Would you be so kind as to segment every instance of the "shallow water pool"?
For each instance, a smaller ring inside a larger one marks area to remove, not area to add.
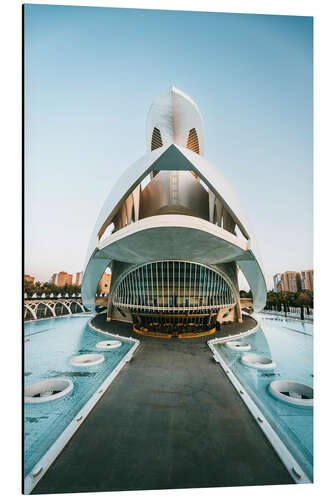
[[[24,383],[25,387],[41,380],[52,378],[69,378],[75,384],[72,392],[56,400],[42,403],[24,404],[24,477],[28,474],[47,451],[108,376],[133,346],[133,341],[121,339],[121,347],[111,350],[96,349],[96,343],[106,338],[96,333],[87,326],[91,317],[81,316],[34,321],[24,324]],[[70,364],[70,359],[74,356],[88,353],[95,353],[104,354],[105,362],[89,367],[75,367]]]
[[[261,327],[256,333],[246,337],[246,341],[251,344],[251,352],[262,354],[271,358],[277,363],[275,368],[267,371],[263,371],[245,366],[240,361],[243,354],[234,352],[220,344],[215,344],[216,348],[235,375],[247,391],[275,431],[276,431],[286,446],[311,480],[313,479],[313,409],[309,408],[293,406],[273,398],[267,389],[272,380],[283,379],[291,379],[309,385],[313,387],[313,325],[304,322],[260,315]]]

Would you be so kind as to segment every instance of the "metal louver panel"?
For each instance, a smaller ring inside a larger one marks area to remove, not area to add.
[[[196,128],[192,128],[189,133],[187,144],[187,148],[198,154],[200,154],[199,151],[199,143],[197,133],[195,129]]]
[[[154,127],[152,136],[151,147],[151,151],[152,151],[163,146],[162,140],[161,136],[160,131],[158,128]]]

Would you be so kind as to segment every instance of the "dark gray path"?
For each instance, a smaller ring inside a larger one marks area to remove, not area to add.
[[[140,336],[141,344],[131,362],[125,367],[58,458],[38,484],[33,493],[55,493],[174,488],[281,484],[294,482],[220,367],[212,359],[212,355],[206,343],[208,337],[199,339],[154,339]],[[134,336],[126,325],[116,324],[117,332]]]

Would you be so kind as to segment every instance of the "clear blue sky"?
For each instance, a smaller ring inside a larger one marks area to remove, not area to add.
[[[272,275],[279,271],[312,269],[313,206],[312,149],[312,96],[313,88],[312,17],[302,17],[116,9],[108,8],[25,5],[25,47],[26,73],[25,77],[26,117],[25,189],[26,205],[25,272],[43,281],[49,279],[53,272],[64,270],[72,273],[83,269],[89,238],[102,204],[115,181],[130,164],[145,153],[145,118],[151,102],[172,84],[190,95],[197,103],[204,118],[206,147],[205,156],[222,170],[243,202],[255,231],[264,265],[268,286],[272,287]]]

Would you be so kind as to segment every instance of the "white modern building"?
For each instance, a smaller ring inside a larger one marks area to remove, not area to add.
[[[82,299],[85,306],[94,310],[97,285],[106,268],[111,267],[112,277],[107,310],[107,320],[119,319],[131,322],[138,333],[187,336],[212,333],[225,321],[242,321],[237,275],[239,268],[244,274],[253,293],[253,309],[259,312],[266,304],[266,286],[255,240],[250,224],[239,200],[221,171],[204,157],[204,133],[202,116],[195,101],[174,86],[151,104],[146,123],[146,154],[129,166],[113,187],[101,211],[91,237],[82,285]]]

